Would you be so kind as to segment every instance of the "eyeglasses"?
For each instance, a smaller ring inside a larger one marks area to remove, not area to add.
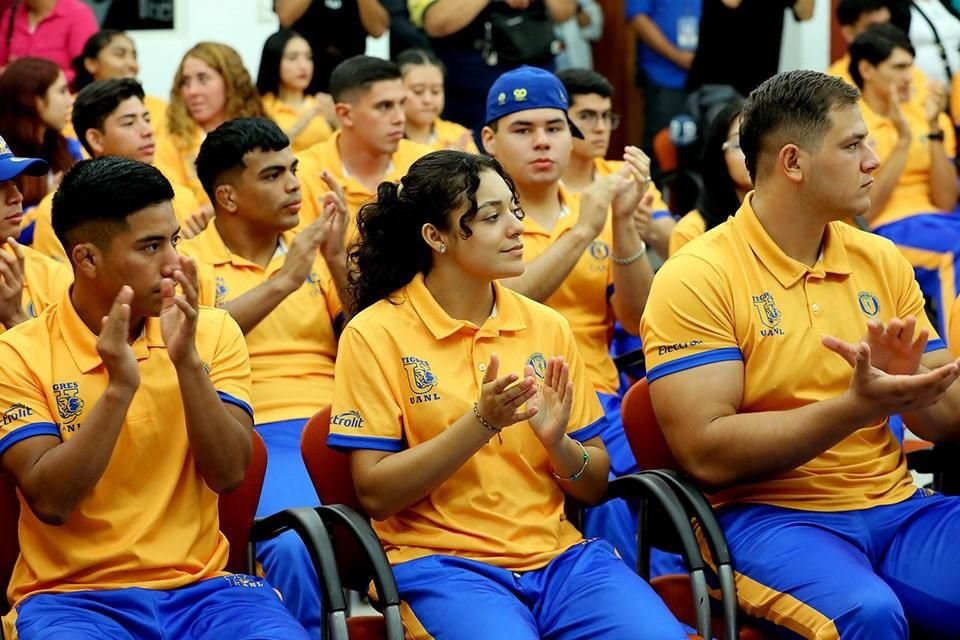
[[[726,152],[729,151],[733,151],[742,152],[739,135],[735,137],[731,137],[722,144],[722,151]]]
[[[599,120],[602,120],[608,124],[611,130],[617,129],[621,121],[621,115],[609,112],[599,113],[592,110],[582,110],[576,114],[576,120],[584,125],[585,128],[592,128],[597,126]]]

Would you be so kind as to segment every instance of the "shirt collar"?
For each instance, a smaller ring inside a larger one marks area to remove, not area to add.
[[[823,277],[827,274],[848,275],[852,272],[841,235],[836,225],[846,224],[842,222],[832,222],[825,227],[820,257],[814,266],[810,267],[786,255],[770,236],[760,222],[752,205],[752,191],[745,198],[741,206],[731,223],[742,236],[757,257],[785,289],[791,287],[808,274]]]
[[[520,312],[520,306],[514,295],[497,282],[493,283],[496,313],[487,318],[480,328],[470,322],[453,318],[442,308],[427,288],[422,273],[418,273],[404,289],[405,296],[428,329],[438,341],[450,336],[465,328],[479,334],[498,335],[502,332],[520,331],[527,327]]]
[[[194,243],[202,256],[202,260],[215,266],[229,263],[235,266],[261,268],[260,266],[236,254],[232,253],[226,245],[218,231],[216,224],[212,223],[201,234],[187,242]],[[268,271],[275,267],[274,262],[280,260],[281,265],[293,236],[293,232],[287,232],[281,235],[279,244],[271,260]]]
[[[87,374],[102,364],[102,359],[96,348],[98,336],[87,327],[77,312],[70,297],[71,286],[66,292],[58,305],[58,325],[64,341],[79,371],[83,374]],[[148,317],[140,336],[131,345],[138,361],[149,357],[150,348],[165,347],[158,318]]]

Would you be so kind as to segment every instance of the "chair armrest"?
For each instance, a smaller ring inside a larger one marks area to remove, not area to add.
[[[659,475],[646,471],[617,478],[610,482],[606,498],[628,498],[639,499],[646,503],[652,500],[661,508],[678,536],[680,542],[682,555],[690,573],[690,579],[696,613],[696,630],[700,636],[706,638],[711,637],[711,612],[705,572],[705,563],[692,525],[686,511],[684,503],[671,486]],[[645,519],[641,511],[641,530],[638,537],[642,545],[644,539]]]
[[[308,552],[315,570],[322,584],[323,610],[327,612],[330,637],[334,640],[348,640],[346,621],[346,602],[337,567],[335,554],[329,533],[323,520],[313,508],[300,507],[289,509],[255,520],[250,533],[250,540],[253,544],[274,538],[287,531],[294,531],[302,541]]]
[[[340,525],[350,533],[351,537],[359,546],[369,565],[383,615],[388,640],[404,640],[404,632],[400,616],[400,601],[398,589],[388,560],[379,539],[366,517],[350,507],[342,504],[317,506],[316,511],[328,525]]]

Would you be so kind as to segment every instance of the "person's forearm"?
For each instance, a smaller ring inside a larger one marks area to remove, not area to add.
[[[302,17],[311,4],[312,0],[275,0],[275,12],[279,19],[280,27],[288,28],[301,17]]]
[[[435,437],[414,447],[386,456],[365,472],[363,478],[354,477],[358,497],[366,512],[375,520],[383,520],[413,505],[428,496],[447,480],[495,435],[480,423],[471,412],[463,416]]]
[[[387,11],[378,0],[358,0],[358,6],[361,22],[367,34],[375,38],[382,36],[388,30],[390,23],[390,17]]]
[[[577,4],[576,0],[544,0],[549,16],[554,23],[561,23],[571,18],[576,14]]]
[[[193,361],[178,365],[176,369],[180,391],[185,410],[187,434],[191,450],[199,471],[209,488],[220,494],[229,492],[241,484],[252,454],[252,438],[250,429],[238,422],[225,407],[198,357]]]
[[[870,191],[870,211],[864,216],[868,222],[874,219],[886,206],[889,201],[906,166],[909,153],[909,144],[898,144],[894,151],[874,174],[874,181]]]
[[[3,329],[8,330],[17,325],[30,319],[29,316],[24,312],[21,306],[17,305],[10,315],[0,319],[0,325]]]
[[[647,231],[643,238],[647,244],[649,249],[653,249],[663,262],[669,255],[669,240],[674,227],[676,226],[676,222],[672,215],[663,215],[652,220],[648,226]]]
[[[627,332],[632,335],[639,335],[640,320],[646,304],[654,274],[647,255],[644,255],[631,264],[622,265],[613,260],[613,270],[614,292],[610,302],[615,315]],[[612,256],[621,259],[631,258],[643,249],[643,241],[630,220],[622,220],[614,219],[614,227]]]
[[[610,462],[606,450],[585,444],[589,459],[587,467],[579,478],[573,481],[558,479],[558,483],[566,494],[588,505],[598,504],[607,491]],[[553,450],[547,450],[553,472],[561,478],[568,478],[581,469],[583,462],[583,451],[569,436],[565,436]]]
[[[428,7],[424,16],[424,29],[428,36],[435,38],[448,36],[461,30],[474,20],[490,2],[490,0],[438,0]]]
[[[502,280],[502,284],[519,293],[538,302],[543,302],[559,288],[575,266],[592,240],[589,233],[575,227],[564,234],[537,258],[526,264],[524,273],[518,277]]]
[[[939,209],[951,211],[956,207],[958,196],[957,173],[953,162],[947,155],[942,141],[929,140],[931,162],[930,171],[930,187],[929,192],[931,200]]]
[[[655,52],[666,58],[675,64],[679,63],[684,52],[673,44],[663,33],[659,27],[646,14],[638,14],[631,22],[631,26],[639,39],[647,46]]]
[[[902,416],[907,427],[919,437],[934,442],[955,442],[960,441],[960,385],[954,383],[939,402],[919,411],[904,413]],[[930,370],[926,367],[921,366],[918,372],[923,373]]]
[[[688,425],[703,430],[695,446],[684,450],[673,448],[679,463],[697,480],[708,487],[720,487],[756,478],[771,476],[797,468],[832,447],[857,430],[883,417],[878,415],[872,415],[853,399],[849,391],[840,396],[788,410],[736,414],[717,418],[704,425]]]
[[[43,522],[53,525],[63,524],[84,497],[91,492],[105,471],[114,450],[115,445],[136,390],[121,388],[108,384],[107,388],[85,418],[82,427],[76,431],[72,437],[46,451],[36,462],[21,482],[21,490],[35,515]]]
[[[350,292],[347,262],[347,257],[344,255],[340,257],[333,257],[325,260],[338,294],[345,319],[350,319],[353,300]]]
[[[796,0],[793,5],[793,11],[795,18],[799,21],[806,21],[813,17],[815,0]]]
[[[251,331],[285,299],[298,288],[278,274],[244,294],[220,306],[236,321],[245,336]]]

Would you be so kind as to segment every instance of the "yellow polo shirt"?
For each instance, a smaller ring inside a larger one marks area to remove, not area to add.
[[[429,146],[431,150],[461,149],[462,140],[466,137],[468,144],[463,150],[469,153],[475,154],[479,153],[473,138],[473,134],[471,130],[455,122],[444,120],[438,118],[434,123],[433,127],[434,131],[434,137]]]
[[[668,255],[672,256],[677,251],[692,240],[705,232],[706,223],[703,217],[699,211],[695,209],[689,212],[682,217],[673,228],[670,236],[668,250]]]
[[[24,257],[24,283],[21,298],[21,304],[24,311],[31,318],[36,317],[51,305],[59,301],[68,289],[73,281],[73,274],[70,268],[62,264],[55,262],[29,247],[21,246]],[[0,251],[10,252],[9,246],[0,244]],[[0,335],[5,330],[0,324]]]
[[[911,66],[911,79],[912,93],[910,97],[910,103],[919,107],[922,109],[928,93],[928,88],[929,80],[922,70],[915,64]],[[832,63],[827,70],[825,74],[840,78],[852,86],[856,86],[849,72],[850,60],[850,55],[848,53],[843,56]]]
[[[141,381],[102,477],[62,526],[49,526],[38,520],[20,494],[19,555],[6,595],[15,604],[34,593],[119,589],[129,587],[168,590],[223,574],[229,545],[219,529],[218,498],[199,474],[189,446],[184,409],[176,373],[165,348],[158,318],[149,318],[141,337],[131,344],[138,362]],[[80,430],[106,388],[109,377],[96,349],[97,336],[86,327],[66,294],[33,321],[20,325],[0,336],[0,403],[6,409],[0,429],[0,455],[16,443],[34,436],[54,436],[66,441]],[[237,324],[223,311],[201,307],[195,344],[222,401],[249,409],[250,369],[245,345]],[[4,617],[4,629],[10,638],[16,611]]]
[[[480,326],[452,318],[437,303],[419,275],[390,300],[379,301],[353,318],[341,337],[329,445],[337,447],[395,452],[416,446],[432,438],[470,411],[479,398],[485,369],[493,352],[500,357],[500,376],[522,371],[529,362],[541,377],[549,357],[560,354],[569,362],[574,391],[568,434],[583,442],[599,435],[606,421],[594,390],[586,382],[585,369],[567,322],[557,313],[495,283],[496,311]],[[583,538],[564,515],[564,493],[550,472],[548,456],[527,422],[504,428],[501,442],[495,436],[429,496],[384,521],[373,523],[392,564],[438,553],[464,557],[515,571],[538,569]]]
[[[154,164],[172,183],[182,185],[189,189],[193,194],[196,201],[201,204],[209,204],[209,199],[202,186],[197,176],[195,162],[205,136],[204,132],[197,127],[186,147],[181,147],[172,135],[164,131],[157,129]]]
[[[932,203],[929,193],[931,164],[929,142],[925,136],[930,131],[922,108],[909,104],[901,107],[910,126],[913,138],[909,148],[907,162],[898,182],[885,207],[870,223],[871,229],[919,214],[945,212]],[[893,152],[898,139],[896,127],[890,119],[877,114],[861,99],[860,107],[869,132],[868,141],[878,155],[881,169]],[[939,125],[944,133],[944,150],[949,158],[956,156],[956,141],[953,124],[948,115],[944,113],[939,116]]]
[[[32,240],[30,246],[35,250],[59,262],[69,264],[69,260],[63,247],[56,235],[52,226],[52,203],[55,192],[49,192],[25,217],[22,229],[26,229],[32,226]],[[199,212],[200,206],[191,189],[171,181],[174,193],[172,204],[175,215],[181,224],[188,217]]]
[[[343,188],[346,196],[349,216],[348,229],[348,242],[356,233],[355,222],[357,213],[363,205],[376,199],[376,192],[369,189],[349,175],[344,167],[337,144],[342,133],[338,131],[325,141],[315,145],[297,155],[300,161],[298,173],[301,183],[303,205],[300,214],[301,221],[300,228],[318,219],[321,212],[319,202],[323,195],[329,190],[321,178],[321,173],[325,168]],[[393,155],[383,181],[398,182],[406,173],[413,162],[432,151],[432,148],[401,138],[397,150]]]
[[[883,322],[914,315],[931,336],[927,351],[945,347],[924,314],[924,302],[910,265],[889,241],[836,220],[827,226],[821,259],[811,268],[788,257],[766,233],[751,206],[751,192],[735,216],[668,259],[655,278],[641,326],[648,378],[655,389],[658,379],[682,371],[720,361],[740,360],[744,366],[743,394],[738,413],[788,410],[838,396],[848,389],[853,367],[820,343],[825,334],[856,344],[863,337],[871,317]],[[859,430],[798,468],[764,479],[745,482],[712,495],[716,505],[737,502],[763,503],[802,510],[830,511],[853,510],[902,501],[915,492],[901,447],[883,420]]]
[[[315,109],[317,100],[312,96],[305,96],[304,103],[301,108],[297,109],[281,101],[271,93],[261,96],[261,99],[266,115],[273,120],[285,133],[289,132],[300,119],[304,113]],[[294,152],[301,152],[312,146],[328,139],[333,133],[332,127],[322,115],[316,115],[296,137],[291,139],[291,146]]]
[[[580,352],[583,356],[589,378],[597,391],[607,394],[616,394],[619,386],[618,373],[609,352],[609,344],[616,318],[609,302],[613,292],[613,264],[610,259],[613,243],[612,225],[609,218],[602,231],[585,252],[560,286],[544,303],[564,316],[570,323]],[[579,195],[561,189],[561,198],[564,212],[551,232],[547,230],[531,217],[525,218],[523,235],[524,261],[528,263],[539,257],[563,235],[572,229],[579,219]]]
[[[300,288],[290,295],[245,336],[250,357],[253,405],[258,424],[287,420],[308,418],[332,401],[334,366],[337,354],[337,335],[343,319],[341,306],[333,280],[323,259],[318,254],[311,272]],[[278,251],[266,269],[230,252],[213,223],[194,239],[181,242],[177,247],[180,253],[194,258],[200,266],[200,294],[202,303],[220,306],[246,293],[275,276],[284,264],[286,254]],[[293,241],[293,232],[282,236],[286,247]]]

